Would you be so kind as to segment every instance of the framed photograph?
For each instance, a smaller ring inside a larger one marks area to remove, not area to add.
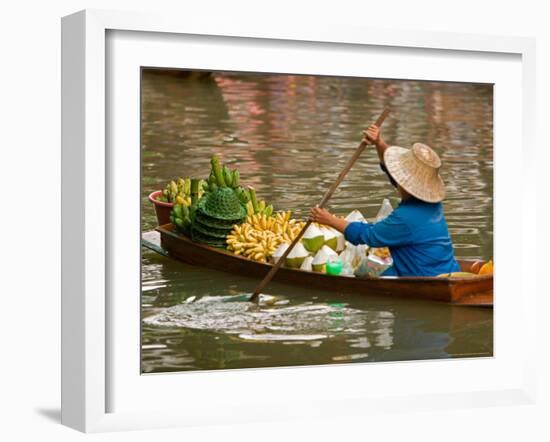
[[[286,29],[211,23],[197,18],[185,21],[150,15],[93,10],[69,15],[62,20],[62,176],[62,423],[85,432],[361,414],[418,407],[433,409],[532,403],[536,389],[532,351],[536,291],[533,279],[525,278],[529,256],[534,256],[534,177],[528,173],[533,156],[532,127],[534,108],[534,41],[530,39],[318,26]],[[522,136],[520,144],[508,136],[511,126]],[[510,228],[519,247],[509,250]]]

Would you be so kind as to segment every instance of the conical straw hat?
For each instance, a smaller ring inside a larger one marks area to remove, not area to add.
[[[387,148],[384,154],[384,160],[387,170],[397,183],[410,194],[419,199],[426,202],[434,203],[442,201],[445,196],[445,186],[443,181],[439,174],[439,169],[441,166],[441,161],[437,153],[428,146],[421,143],[415,143],[411,150],[397,146],[391,146]]]

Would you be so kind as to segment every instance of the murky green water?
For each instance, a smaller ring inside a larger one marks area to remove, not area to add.
[[[442,175],[447,185],[445,212],[458,257],[491,258],[493,243],[493,195],[492,86],[480,85],[299,76],[220,74],[202,77],[144,71],[142,86],[142,229],[151,230],[157,220],[146,196],[176,176],[208,176],[210,155],[217,153],[240,170],[243,183],[254,185],[260,195],[279,209],[292,209],[299,218],[323,195],[360,141],[361,130],[375,119],[384,106],[391,105],[394,110],[383,126],[383,136],[389,143],[409,147],[418,140],[435,147],[443,161]],[[493,310],[453,307],[432,303],[314,291],[275,284],[271,285],[268,293],[277,295],[277,302],[257,307],[243,301],[239,294],[251,291],[258,281],[182,264],[143,249],[142,270],[142,370],[148,372],[419,359],[493,355]],[[341,215],[358,208],[367,216],[374,216],[385,196],[396,206],[398,198],[379,168],[375,150],[367,150],[332,199],[331,209]]]

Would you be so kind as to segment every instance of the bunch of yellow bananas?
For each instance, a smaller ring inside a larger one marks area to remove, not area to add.
[[[235,225],[232,231],[227,237],[228,250],[251,259],[262,262],[267,262],[268,258],[272,255],[279,245],[284,242],[291,243],[303,227],[305,222],[290,218],[292,213],[288,211],[286,212],[279,212],[273,216],[268,216],[265,214],[259,214],[249,215],[244,223],[240,225]]]
[[[188,207],[192,205],[191,178],[178,178],[175,180],[170,181],[162,191],[161,195],[157,199],[160,201],[173,203]],[[198,186],[198,197],[201,198],[204,193],[205,189],[204,189],[207,185],[206,181],[200,179]]]

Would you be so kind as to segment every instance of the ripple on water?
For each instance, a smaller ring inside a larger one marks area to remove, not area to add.
[[[341,335],[349,336],[364,333],[369,323],[368,315],[363,311],[347,307],[341,304],[332,305],[323,303],[307,303],[289,306],[273,304],[268,306],[257,305],[249,302],[242,302],[240,296],[221,296],[219,297],[208,297],[192,302],[172,306],[144,319],[144,323],[151,326],[184,328],[196,330],[207,330],[226,334],[247,341],[277,342],[288,341],[318,341]],[[392,320],[381,318],[377,325],[390,326],[379,322]]]

